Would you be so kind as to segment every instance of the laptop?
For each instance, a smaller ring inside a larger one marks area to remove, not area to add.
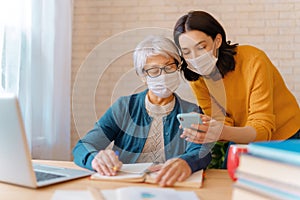
[[[24,126],[17,97],[12,94],[5,94],[0,96],[0,158],[1,162],[0,167],[0,182],[8,183],[33,188],[37,188],[66,181],[88,176],[95,172],[83,169],[75,169],[33,164],[26,137],[25,129]]]

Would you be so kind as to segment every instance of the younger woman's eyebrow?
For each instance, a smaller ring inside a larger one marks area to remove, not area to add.
[[[202,40],[198,42],[193,46],[196,47],[201,44],[207,42],[204,40]],[[190,48],[184,47],[180,48],[183,50],[188,50]]]
[[[200,41],[194,45],[195,47],[201,44],[202,43],[206,42],[207,41],[204,40]]]

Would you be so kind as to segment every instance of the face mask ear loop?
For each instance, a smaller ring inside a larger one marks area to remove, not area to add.
[[[182,55],[180,55],[180,63],[178,65],[178,69],[181,80],[185,82],[186,83],[188,83],[186,79],[184,77],[182,69],[183,70],[187,68],[187,64]]]
[[[141,79],[144,84],[147,85],[147,81],[146,76],[141,76],[143,77],[140,76]]]
[[[180,59],[180,63],[178,63],[177,67],[177,71],[180,71],[182,67],[183,61],[181,56],[180,55],[181,61]]]

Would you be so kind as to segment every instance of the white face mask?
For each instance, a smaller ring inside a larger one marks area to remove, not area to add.
[[[213,50],[206,52],[203,54],[195,58],[185,60],[189,63],[188,68],[194,72],[201,75],[205,76],[210,75],[215,68],[218,59],[213,55]]]
[[[167,74],[161,74],[160,76],[153,78],[152,78],[148,76],[147,77],[146,79],[149,90],[150,90],[157,96],[162,98],[166,98],[170,96],[178,87],[180,83],[179,74],[178,72],[173,72],[175,73]]]

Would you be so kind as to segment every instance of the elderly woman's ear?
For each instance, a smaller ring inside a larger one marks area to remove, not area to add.
[[[141,76],[143,77],[140,76],[141,79],[143,83],[147,84],[146,77],[147,76]]]

